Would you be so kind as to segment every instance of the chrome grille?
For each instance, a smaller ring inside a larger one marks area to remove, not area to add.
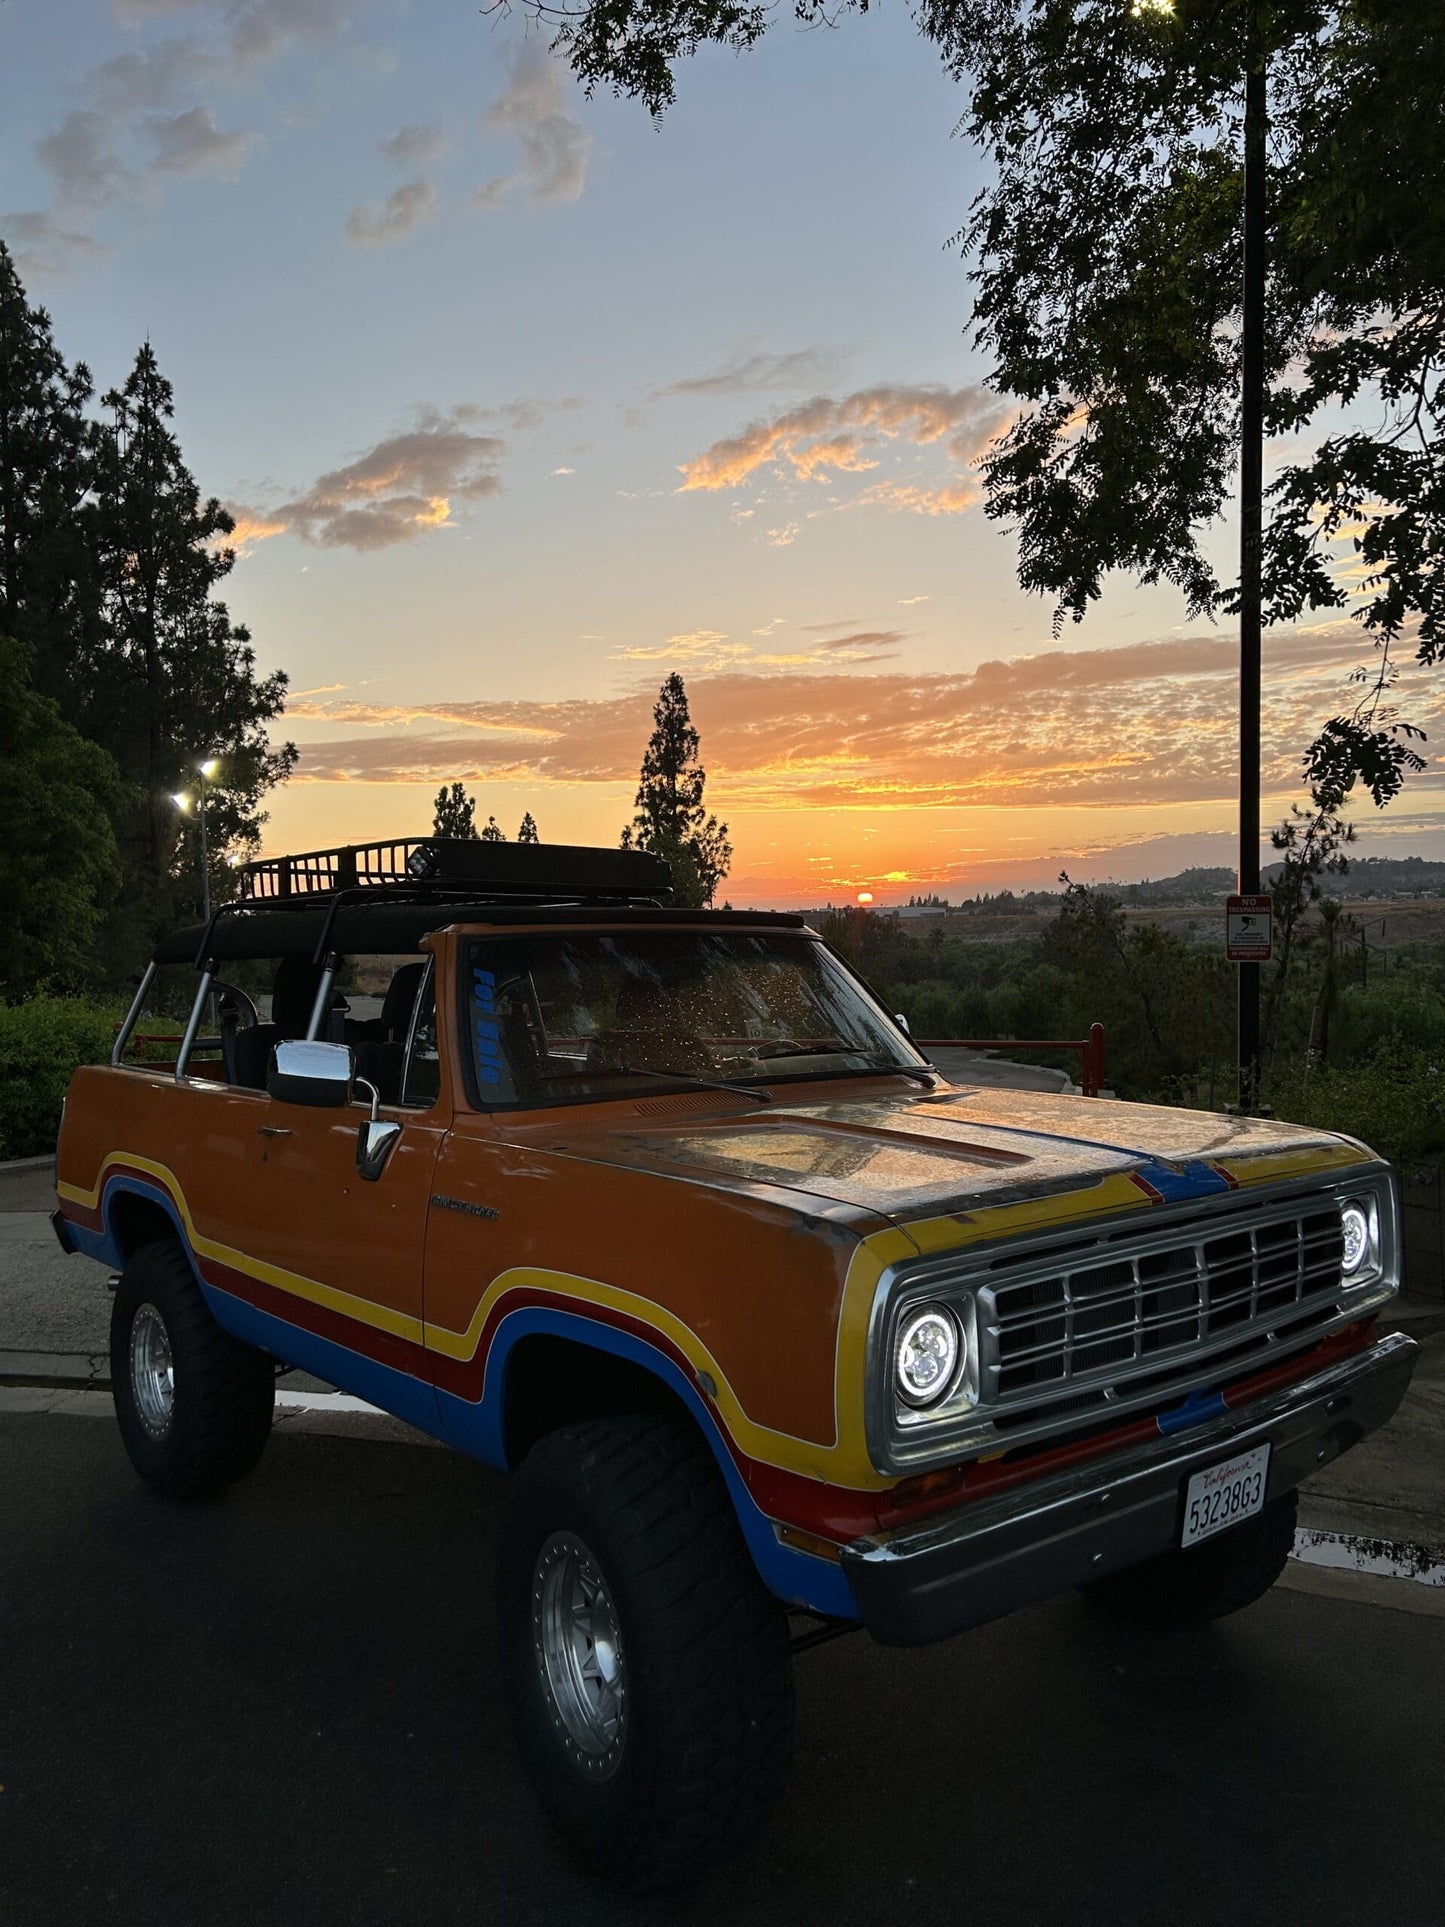
[[[983,1400],[1005,1427],[1010,1410],[1046,1406],[1056,1414],[1100,1406],[1157,1380],[1163,1390],[1180,1370],[1196,1370],[1206,1355],[1251,1350],[1331,1319],[1341,1290],[1342,1236],[1338,1204],[1316,1196],[1289,1206],[1187,1222],[1146,1241],[1126,1230],[1011,1261],[1001,1256],[978,1291],[983,1357]]]

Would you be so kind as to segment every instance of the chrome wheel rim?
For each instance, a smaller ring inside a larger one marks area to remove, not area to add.
[[[161,1315],[153,1305],[146,1303],[139,1307],[133,1320],[130,1337],[130,1376],[135,1405],[143,1426],[150,1437],[158,1439],[164,1436],[171,1424],[174,1411],[174,1368],[169,1336]]]
[[[537,1555],[532,1588],[532,1628],[535,1660],[548,1709],[561,1743],[578,1770],[592,1780],[608,1779],[620,1764],[625,1738],[627,1711],[626,1670],[617,1612],[604,1576],[587,1546],[571,1532],[554,1532]]]

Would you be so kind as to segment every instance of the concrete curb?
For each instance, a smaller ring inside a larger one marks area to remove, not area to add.
[[[55,1163],[55,1152],[21,1159],[0,1159],[0,1177],[9,1172],[36,1169]]]

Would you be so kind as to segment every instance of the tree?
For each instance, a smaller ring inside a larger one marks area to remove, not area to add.
[[[988,513],[1017,526],[1020,582],[1055,599],[1056,620],[1081,618],[1113,569],[1178,587],[1194,617],[1237,608],[1235,586],[1217,578],[1206,529],[1232,497],[1239,443],[1243,75],[1255,51],[1264,57],[1270,92],[1266,432],[1289,440],[1272,484],[1264,548],[1264,619],[1293,621],[1307,611],[1349,609],[1379,648],[1355,706],[1331,720],[1306,760],[1318,807],[1327,810],[1359,783],[1382,807],[1420,763],[1393,705],[1394,647],[1411,630],[1421,663],[1445,656],[1445,227],[1421,184],[1445,175],[1445,42],[1435,9],[1399,0],[921,0],[917,23],[970,94],[961,127],[986,151],[992,173],[956,237],[973,265],[975,339],[992,356],[991,384],[1022,407],[982,464]],[[529,0],[584,83],[641,98],[656,116],[673,100],[676,63],[708,42],[750,47],[780,15],[762,0],[583,0],[574,7]],[[794,14],[817,23],[870,0],[795,0]],[[1339,566],[1347,544],[1358,581]]]
[[[540,842],[538,827],[532,814],[529,809],[524,815],[517,836],[517,842],[535,844]]]
[[[480,834],[480,841],[499,842],[507,840],[494,815],[489,817],[486,825]]]
[[[109,419],[97,425],[92,438],[94,523],[104,640],[85,685],[73,689],[63,707],[81,731],[110,750],[137,799],[116,824],[127,887],[108,940],[126,963],[198,899],[195,830],[175,809],[171,794],[187,789],[198,761],[215,757],[220,766],[206,796],[208,842],[214,858],[258,849],[265,791],[288,776],[298,756],[293,744],[271,747],[266,726],[282,712],[288,680],[283,671],[259,678],[248,631],[233,621],[212,592],[234,565],[234,552],[224,544],[235,523],[216,499],[202,500],[171,429],[173,392],[146,343],[124,385],[102,398]]]
[[[74,991],[91,977],[94,946],[106,904],[120,886],[120,872],[111,816],[122,807],[121,780],[113,760],[64,721],[57,706],[30,686],[34,650],[14,639],[0,636],[0,897],[0,998],[18,1001],[45,987]]]
[[[30,306],[8,250],[0,241],[0,630],[32,648],[32,677],[41,691],[59,696],[97,643],[99,600],[86,536],[83,506],[90,483],[89,432],[84,410],[93,390],[90,375],[83,363],[69,369],[53,342],[46,310]]]
[[[475,799],[469,795],[460,781],[454,781],[449,789],[444,785],[435,799],[433,833],[437,837],[465,840],[479,840],[475,824]]]
[[[673,671],[661,687],[653,712],[654,729],[643,757],[634,821],[622,832],[621,847],[645,849],[664,858],[672,871],[674,896],[685,905],[709,905],[729,869],[732,853],[726,825],[704,811],[706,772],[698,761],[701,737],[691,721],[683,677]]]

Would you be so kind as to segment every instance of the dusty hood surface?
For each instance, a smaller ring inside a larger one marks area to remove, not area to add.
[[[1115,1174],[1131,1174],[1147,1197],[1168,1202],[1228,1191],[1248,1175],[1253,1160],[1262,1176],[1287,1153],[1317,1151],[1322,1165],[1359,1156],[1328,1135],[1293,1125],[1161,1107],[1007,1090],[947,1086],[935,1093],[870,1101],[786,1104],[710,1118],[656,1116],[656,1121],[600,1129],[547,1130],[554,1147],[588,1159],[744,1189],[786,1190],[900,1222],[1089,1186]]]

